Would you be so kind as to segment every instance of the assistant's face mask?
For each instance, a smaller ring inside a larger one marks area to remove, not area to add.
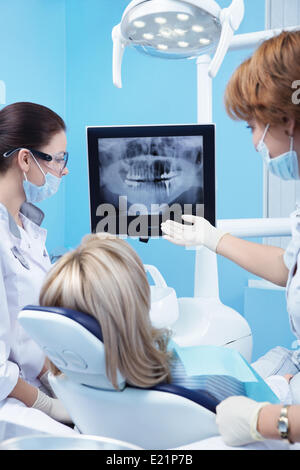
[[[287,152],[279,156],[274,158],[270,158],[269,150],[264,141],[265,137],[270,126],[270,124],[268,124],[260,141],[257,147],[257,150],[261,155],[269,171],[280,178],[284,180],[296,180],[300,179],[299,171],[298,158],[297,152],[294,149],[294,139],[291,135],[290,140],[290,150]]]
[[[51,196],[55,194],[58,190],[62,178],[59,178],[50,173],[45,174],[35,157],[31,153],[31,155],[41,171],[45,178],[45,182],[42,186],[38,186],[28,181],[26,174],[24,173],[25,180],[23,182],[23,186],[26,197],[27,202],[36,203],[42,201]]]

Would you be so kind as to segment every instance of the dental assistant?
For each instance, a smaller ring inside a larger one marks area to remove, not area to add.
[[[38,303],[40,289],[46,274],[51,266],[50,260],[45,246],[47,231],[40,226],[44,216],[42,211],[38,208],[34,204],[54,195],[59,187],[62,176],[67,175],[66,128],[64,122],[57,114],[44,106],[27,102],[21,102],[8,105],[0,111],[0,345],[0,441],[6,438],[32,433],[44,432],[61,435],[75,433],[72,429],[60,423],[71,422],[68,414],[59,400],[53,397],[47,378],[48,368],[44,352],[24,331],[18,321],[18,314],[25,305]]]
[[[254,146],[261,156],[269,171],[283,180],[299,180],[300,150],[300,106],[296,104],[293,83],[300,78],[300,31],[295,32],[283,32],[278,36],[264,42],[255,52],[252,57],[245,61],[234,73],[227,86],[225,100],[227,112],[233,119],[246,121],[252,132]],[[300,271],[298,267],[300,248],[300,210],[296,209],[291,215],[292,239],[286,251],[278,247],[262,245],[240,239],[217,229],[202,217],[183,216],[184,220],[192,223],[192,225],[185,225],[170,221],[162,224],[162,229],[169,241],[179,245],[202,245],[229,259],[248,271],[277,285],[286,287],[287,306],[291,329],[295,336],[300,340]],[[281,376],[288,374],[296,375],[300,370],[300,350],[291,351],[277,346],[253,364],[258,373],[264,378],[277,374]],[[294,402],[300,402],[300,388],[298,397],[294,397]]]

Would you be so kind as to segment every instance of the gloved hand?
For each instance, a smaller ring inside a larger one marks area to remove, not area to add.
[[[221,402],[216,408],[217,417],[216,418],[216,422],[219,428],[219,431],[225,443],[230,446],[241,446],[255,442],[264,440],[264,439],[257,430],[257,423],[260,409],[269,404],[268,402],[260,403],[243,396],[233,396],[235,397],[230,397]]]
[[[39,379],[42,385],[43,386],[39,387],[39,390],[46,393],[49,397],[56,398],[56,396],[49,382],[49,381],[48,377],[50,372],[48,369]]]
[[[68,424],[73,423],[68,413],[59,399],[51,398],[42,392],[38,388],[38,395],[36,400],[32,407],[45,413],[52,418],[59,422]]]
[[[161,224],[162,231],[166,234],[162,237],[177,245],[186,246],[190,246],[203,245],[216,253],[218,244],[222,237],[227,233],[215,228],[205,219],[201,217],[190,215],[182,215],[182,219],[193,224],[193,225],[182,224],[169,220]]]

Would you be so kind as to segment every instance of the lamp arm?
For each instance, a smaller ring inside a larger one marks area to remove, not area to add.
[[[247,49],[245,48],[257,47],[262,42],[279,35],[283,31],[300,31],[300,25],[296,25],[294,26],[260,31],[249,33],[239,34],[234,36],[229,47],[229,51]]]
[[[125,49],[127,42],[123,38],[121,32],[120,24],[113,28],[112,32],[113,48],[113,83],[117,88],[122,88],[122,62]]]
[[[282,237],[291,236],[291,222],[290,218],[260,218],[258,219],[237,219],[229,220],[231,219],[217,220],[217,228],[226,232],[228,232],[237,237],[247,238],[276,237]]]
[[[222,10],[220,19],[222,24],[222,30],[220,40],[214,57],[212,61],[208,72],[210,77],[213,78],[216,76],[220,67],[229,48],[235,32],[239,27],[243,19],[245,10],[243,0],[233,0],[231,6]]]

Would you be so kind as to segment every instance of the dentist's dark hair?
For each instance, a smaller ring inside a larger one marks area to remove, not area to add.
[[[55,134],[61,131],[66,131],[66,126],[62,118],[52,110],[44,106],[29,102],[17,102],[4,107],[0,112],[0,174],[4,174],[11,167],[14,156],[6,158],[2,155],[8,151],[19,148],[31,148],[38,150],[47,145]]]

